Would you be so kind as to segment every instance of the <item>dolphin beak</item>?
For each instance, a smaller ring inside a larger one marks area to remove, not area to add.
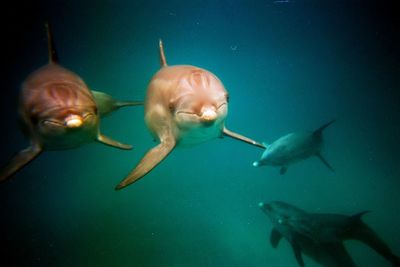
[[[206,109],[202,112],[201,117],[202,121],[206,123],[211,123],[215,121],[217,117],[217,115],[216,111],[210,108]]]
[[[65,124],[67,128],[78,128],[82,126],[83,122],[83,118],[77,115],[69,115],[65,120]]]

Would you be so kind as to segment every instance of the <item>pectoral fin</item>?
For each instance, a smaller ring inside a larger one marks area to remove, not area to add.
[[[19,152],[11,161],[5,168],[0,171],[0,181],[4,181],[5,180],[22,168],[34,159],[42,152],[42,148],[38,145],[33,145]]]
[[[97,141],[106,145],[114,147],[121,149],[128,150],[132,149],[132,146],[130,145],[124,144],[114,140],[106,136],[99,133],[98,138],[97,136]]]
[[[232,138],[245,142],[263,149],[267,148],[264,145],[257,142],[251,139],[241,135],[233,132],[224,127],[223,132],[223,134]]]
[[[320,153],[316,153],[316,155],[325,165],[325,166],[333,172],[334,172],[334,170],[331,166],[326,160]]]
[[[301,267],[304,267],[304,262],[302,256],[300,247],[294,242],[290,245],[292,245],[292,248],[295,255],[295,257],[298,263]]]
[[[270,242],[273,248],[276,248],[277,247],[279,243],[282,238],[282,234],[277,230],[274,227],[271,232],[270,238]]]
[[[108,115],[114,111],[122,107],[131,106],[143,105],[143,102],[139,101],[119,101],[115,99],[109,95],[105,93],[98,91],[91,90],[92,93],[94,97],[100,117],[104,117]]]
[[[115,189],[118,190],[123,188],[132,183],[133,183],[148,173],[156,166],[172,151],[175,146],[176,142],[174,136],[170,136],[165,139],[158,145],[150,150],[146,154],[132,172],[121,182],[117,185]]]

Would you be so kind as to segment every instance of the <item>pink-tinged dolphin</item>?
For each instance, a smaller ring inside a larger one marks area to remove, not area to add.
[[[301,209],[287,203],[279,201],[273,201],[268,203],[259,203],[261,210],[268,216],[272,223],[273,227],[270,237],[271,244],[275,249],[283,237],[291,244],[298,265],[303,267],[305,266],[302,255],[305,254],[323,266],[330,267],[355,267],[356,265],[347,251],[343,243],[348,240],[357,240],[367,245],[387,260],[394,266],[400,267],[400,258],[394,254],[387,244],[381,239],[375,231],[362,221],[362,217],[366,211],[349,216],[339,214],[317,213],[309,213]]]
[[[131,149],[130,145],[123,144],[103,135],[99,128],[100,118],[123,106],[141,105],[141,102],[120,102],[105,93],[90,90],[82,79],[76,74],[58,64],[58,59],[49,25],[46,25],[48,40],[49,63],[30,74],[23,83],[19,103],[19,112],[24,130],[30,139],[31,145],[17,154],[0,172],[0,182],[7,179],[38,156],[43,150],[61,150],[74,148],[86,143],[95,141],[121,149]]]
[[[145,121],[150,133],[161,143],[148,151],[135,168],[131,172],[115,189],[120,189],[136,181],[148,173],[158,164],[177,146],[188,146],[198,144],[219,137],[228,136],[261,148],[265,148],[264,146],[251,139],[236,133],[232,132],[225,127],[225,122],[228,112],[228,93],[219,79],[209,71],[198,67],[187,65],[167,66],[163,45],[160,39],[159,45],[161,68],[152,78],[149,84],[145,101]]]

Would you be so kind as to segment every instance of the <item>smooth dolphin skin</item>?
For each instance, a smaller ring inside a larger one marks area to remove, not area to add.
[[[331,120],[331,121],[323,125],[315,131],[309,132],[296,132],[288,134],[278,139],[269,145],[264,143],[265,149],[260,160],[253,163],[253,166],[257,167],[262,166],[271,166],[280,167],[280,174],[282,175],[286,173],[289,165],[306,159],[312,156],[317,156],[333,173],[334,170],[321,154],[321,149],[323,141],[322,133],[324,129],[334,122],[336,120]]]
[[[400,258],[396,256],[380,237],[366,224],[360,219],[366,212],[361,212],[352,216],[348,216],[336,214],[309,213],[285,202],[275,201],[266,204],[261,202],[259,205],[262,211],[268,216],[272,223],[273,227],[270,238],[271,245],[276,248],[283,237],[291,244],[296,260],[300,266],[305,266],[302,256],[303,253],[322,265],[328,267],[351,267],[356,266],[354,262],[344,247],[343,242],[347,240],[357,240],[366,244],[395,266],[400,266]]]
[[[261,148],[266,148],[253,140],[228,130],[225,126],[225,122],[228,112],[228,93],[219,79],[212,73],[204,69],[188,65],[167,66],[161,39],[159,43],[161,68],[153,77],[149,84],[145,101],[145,122],[150,132],[160,144],[148,151],[135,168],[115,189],[121,189],[136,181],[148,173],[158,164],[177,146],[188,146],[202,143],[208,140],[224,136],[228,136]]]
[[[48,40],[49,63],[30,74],[23,83],[19,104],[19,112],[24,130],[30,139],[31,146],[20,152],[0,171],[0,181],[4,181],[34,159],[44,150],[61,150],[74,148],[86,143],[95,141],[121,149],[131,149],[131,146],[113,140],[100,133],[99,126],[100,118],[123,106],[140,105],[140,102],[121,102],[117,101],[105,93],[94,91],[90,91],[82,79],[71,71],[59,65],[50,27],[46,24]]]

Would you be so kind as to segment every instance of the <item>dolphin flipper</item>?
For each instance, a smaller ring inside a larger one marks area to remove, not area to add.
[[[297,243],[293,242],[291,243],[293,251],[295,255],[295,257],[298,263],[301,267],[304,267],[304,263],[301,252],[301,248],[300,247]]]
[[[319,153],[314,154],[325,164],[325,166],[333,172],[335,172],[333,168],[321,154],[322,153],[317,152]]]
[[[224,126],[223,133],[223,134],[232,138],[245,142],[263,149],[267,148],[264,145],[257,142],[251,139],[241,135],[233,132],[229,130],[225,127]]]
[[[19,152],[11,161],[5,168],[0,171],[0,182],[5,180],[22,168],[34,159],[43,151],[41,147],[36,144],[34,144],[29,147]]]
[[[282,166],[280,169],[280,175],[284,175],[287,171],[288,167],[287,169],[287,166]]]
[[[97,106],[100,117],[104,117],[108,115],[114,111],[122,107],[143,105],[143,102],[139,101],[119,101],[107,94],[99,91],[91,90],[92,93]]]
[[[131,145],[124,144],[114,140],[106,136],[99,133],[96,141],[97,141],[106,145],[114,147],[125,150],[129,150],[133,148],[132,147]]]
[[[135,168],[124,180],[117,185],[115,189],[117,190],[121,189],[143,177],[155,167],[172,151],[176,144],[175,138],[171,135],[164,139],[160,144],[148,151]]]
[[[323,245],[322,245],[321,249],[325,252],[319,255],[320,258],[316,260],[320,262],[325,266],[340,267],[356,267],[356,265],[346,249],[343,244],[338,242],[333,242],[335,243],[327,243]]]
[[[274,228],[273,228],[271,232],[270,238],[270,242],[273,248],[276,248],[278,245],[283,236],[282,235],[279,231]]]

